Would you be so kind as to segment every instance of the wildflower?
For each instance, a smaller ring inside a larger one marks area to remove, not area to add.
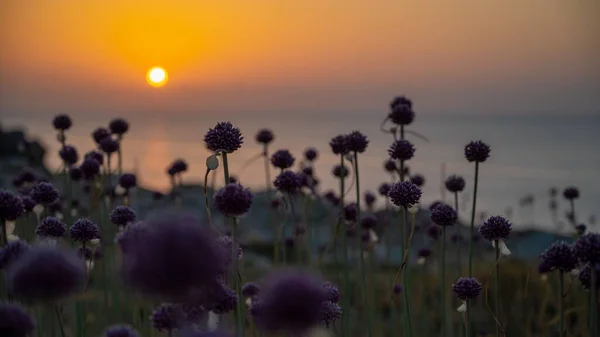
[[[590,290],[591,284],[591,264],[587,263],[581,270],[579,274],[578,273],[578,278],[581,284],[584,289]],[[596,288],[600,290],[600,277],[596,276]],[[596,275],[600,275],[600,267],[597,263],[596,268]]]
[[[454,193],[463,191],[463,190],[465,186],[465,181],[462,177],[455,175],[451,175],[446,179],[445,184],[447,190]]]
[[[328,201],[334,206],[340,205],[339,204],[340,200],[339,199],[334,192],[330,190],[331,191],[328,191],[324,194],[324,198]]]
[[[388,193],[388,196],[395,205],[407,208],[413,205],[418,203],[422,193],[421,189],[411,182],[407,181],[403,181],[401,182],[397,182],[393,184]]]
[[[389,159],[384,162],[384,168],[386,172],[391,173],[396,172],[397,168],[395,160]]]
[[[73,165],[78,161],[79,157],[77,151],[74,147],[69,145],[64,145],[59,151],[59,155],[62,160],[68,165]]]
[[[357,207],[356,203],[350,203],[344,207],[344,219],[347,221],[353,222],[357,220]]]
[[[8,337],[25,337],[31,334],[35,327],[34,319],[19,305],[11,303],[0,303],[0,335]]]
[[[156,307],[153,311],[151,316],[152,326],[159,332],[171,332],[175,330],[179,327],[181,319],[181,313],[175,306],[171,304],[163,303]]]
[[[482,224],[479,228],[479,232],[484,239],[491,241],[494,248],[497,244],[503,255],[510,255],[510,251],[504,242],[504,239],[507,239],[510,233],[512,226],[510,222],[504,218],[500,216],[492,216]]]
[[[368,191],[364,194],[364,199],[366,204],[369,208],[373,207],[374,204],[376,200],[376,198],[374,194]]]
[[[329,324],[341,318],[342,312],[342,308],[336,303],[328,301],[322,301],[321,305],[319,322],[320,321],[325,324]]]
[[[105,153],[108,155],[110,155],[113,153],[118,151],[120,146],[118,142],[111,137],[107,136],[100,140],[99,145],[100,149]]]
[[[112,120],[109,124],[109,128],[112,134],[118,135],[120,137],[126,133],[129,129],[129,123],[125,120],[121,118],[117,118]]]
[[[66,235],[67,230],[67,226],[61,221],[58,218],[50,216],[43,219],[36,229],[36,235],[45,238],[53,239],[57,239]]]
[[[84,243],[92,240],[97,238],[99,234],[99,229],[97,225],[88,219],[83,218],[78,220],[71,226],[70,231],[70,235],[73,240]]]
[[[91,157],[86,157],[80,166],[80,168],[83,174],[83,177],[87,180],[92,180],[100,171],[100,162],[99,162],[95,159]]]
[[[465,155],[466,159],[470,162],[483,162],[489,157],[490,151],[490,147],[486,144],[481,141],[472,141],[465,146]]]
[[[369,142],[366,136],[361,133],[358,131],[354,131],[349,134],[346,137],[347,146],[349,151],[352,152],[361,153],[365,151]]]
[[[270,160],[273,165],[274,166],[283,170],[292,167],[295,161],[295,157],[287,150],[283,149],[284,150],[278,150],[272,155]]]
[[[97,144],[101,144],[99,143],[105,138],[110,137],[110,132],[105,128],[100,128],[102,127],[95,129],[92,134],[92,137]]]
[[[412,109],[412,101],[403,96],[396,96],[390,104],[391,111],[388,116],[393,123],[399,125],[407,125],[411,123],[414,119],[415,115]]]
[[[410,179],[410,181],[414,184],[419,187],[421,187],[423,186],[425,182],[425,178],[422,175],[418,174],[414,174]]]
[[[575,255],[581,263],[585,263],[600,264],[600,233],[589,233],[581,236],[575,242],[573,247]]]
[[[348,137],[344,135],[338,135],[331,139],[330,143],[329,143],[333,153],[337,155],[344,155],[348,153],[349,152]]]
[[[299,178],[297,174],[291,171],[287,170],[280,173],[276,178],[274,182],[274,186],[281,192],[285,193],[292,194],[296,193],[301,186]]]
[[[61,131],[65,131],[69,129],[72,125],[72,121],[70,117],[68,115],[62,114],[54,117],[53,121],[53,125],[55,129]]]
[[[32,189],[30,194],[32,198],[36,203],[38,205],[49,205],[56,201],[59,197],[58,191],[54,188],[52,184],[47,182],[39,182],[38,184],[34,185]]]
[[[318,156],[318,153],[316,149],[314,148],[309,148],[305,150],[304,155],[306,160],[310,162],[311,162],[315,161]]]
[[[120,176],[118,186],[120,186],[122,189],[127,190],[134,188],[137,186],[137,179],[135,175],[130,173],[125,173]]]
[[[573,200],[579,198],[579,190],[575,187],[567,187],[563,192],[563,196],[568,200]]]
[[[383,183],[379,186],[378,190],[379,194],[385,197],[387,197],[388,193],[391,188],[391,185],[387,183]]]
[[[4,190],[0,190],[0,218],[4,220],[13,222],[22,215],[23,215],[25,211],[25,207],[23,201],[20,197],[9,192]]]
[[[440,204],[440,205],[434,208],[431,212],[431,220],[436,224],[440,226],[451,226],[455,224],[457,220],[457,214],[456,210],[452,207],[448,205],[444,204]]]
[[[474,278],[470,277],[460,277],[452,287],[453,291],[460,300],[462,300],[462,304],[457,310],[460,312],[465,312],[467,309],[467,301],[476,299],[479,295],[482,289],[481,283]]]
[[[410,160],[414,156],[415,150],[413,144],[406,140],[401,139],[394,142],[389,149],[388,153],[392,159],[404,161]]]
[[[585,224],[580,224],[576,226],[576,229],[577,235],[581,236],[581,235],[585,234],[586,230],[586,228]]]
[[[252,203],[253,197],[252,193],[248,188],[244,188],[242,185],[235,183],[229,183],[214,194],[214,205],[221,213],[227,216],[240,216],[248,212]]]
[[[29,244],[25,241],[21,240],[16,240],[18,241],[13,241],[9,242],[6,246],[0,248],[0,270],[8,268],[13,263],[22,257],[26,253],[28,252],[30,248]]]
[[[69,175],[71,180],[74,181],[80,181],[83,177],[83,172],[81,168],[79,167],[70,167],[69,170]]]
[[[330,282],[325,281],[322,285],[325,290],[326,294],[326,300],[334,303],[338,303],[340,299],[340,294],[338,288]]]
[[[105,337],[139,337],[139,335],[135,329],[132,326],[125,324],[121,325],[114,325],[106,329],[104,333]]]
[[[243,137],[239,128],[234,127],[231,122],[219,122],[214,128],[210,128],[203,138],[208,149],[214,152],[220,151],[224,151],[227,153],[231,153],[239,149],[243,142]]]
[[[338,178],[345,178],[348,176],[349,172],[348,168],[344,165],[344,167],[338,164],[333,167],[332,172],[333,175]]]
[[[23,203],[24,208],[26,212],[31,212],[35,206],[36,205],[32,198],[29,196],[23,196],[21,199]]]
[[[100,152],[92,150],[85,154],[84,159],[90,158],[96,160],[101,166],[104,162],[104,155]]]
[[[111,222],[116,225],[121,229],[133,223],[136,218],[136,214],[134,210],[129,207],[125,206],[117,206],[111,212],[109,217]]]
[[[262,129],[257,133],[255,138],[257,142],[264,145],[268,145],[270,143],[274,140],[274,135],[272,131],[268,129]]]
[[[246,298],[250,298],[258,295],[260,291],[260,286],[255,283],[249,282],[245,284],[244,284],[242,288],[242,295]]]
[[[226,260],[229,264],[231,261],[231,255],[233,242],[231,238],[230,234],[226,235],[223,235],[218,237],[216,241],[220,245],[221,245],[225,252],[227,252]],[[239,259],[241,258],[243,254],[243,250],[241,246],[237,243],[237,258]]]
[[[577,264],[577,259],[574,254],[573,249],[570,245],[563,241],[555,242],[542,253],[540,257],[551,270],[557,269],[563,272],[569,272],[576,268]]]
[[[427,248],[420,248],[417,254],[417,263],[421,265],[423,265],[426,261],[426,260],[431,254],[431,250]]]

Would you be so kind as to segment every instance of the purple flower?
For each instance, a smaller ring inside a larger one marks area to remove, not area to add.
[[[415,150],[413,144],[406,140],[401,139],[394,142],[389,149],[388,153],[392,159],[404,161],[410,160],[414,156]]]
[[[31,190],[30,194],[32,198],[36,203],[36,204],[49,205],[56,201],[59,197],[58,191],[54,188],[52,184],[47,182],[40,182],[33,186],[32,190]]]
[[[53,120],[53,125],[56,130],[64,131],[69,129],[72,125],[72,121],[70,117],[69,116],[64,114],[60,114],[60,115],[55,116]]]
[[[100,127],[96,129],[95,129],[92,134],[92,137],[97,144],[101,144],[99,143],[105,138],[110,137],[110,131],[105,128]]]
[[[484,238],[489,241],[494,241],[508,238],[510,234],[512,227],[511,223],[508,220],[501,216],[492,216],[485,221],[479,228],[479,232],[482,236]]]
[[[207,148],[213,152],[224,151],[227,153],[231,153],[239,149],[243,142],[243,137],[239,128],[234,127],[231,122],[219,122],[215,127],[210,129],[204,136],[204,140]]]
[[[262,290],[257,302],[253,307],[253,313],[258,326],[267,331],[276,331],[299,332],[307,330],[317,324],[320,320],[322,303],[326,298],[326,293],[323,288],[321,280],[309,273],[298,271],[283,271],[270,276]]]
[[[366,136],[361,133],[358,131],[354,131],[352,132],[346,136],[347,138],[347,145],[349,152],[363,153],[366,149],[369,142]]]
[[[274,186],[280,191],[284,193],[292,194],[296,193],[301,186],[301,182],[297,174],[291,171],[287,170],[280,173],[276,178],[274,182]]]
[[[339,205],[340,200],[339,199],[335,194],[336,193],[330,190],[331,191],[327,191],[324,195],[324,198],[331,203],[331,204],[335,206]]]
[[[77,150],[72,146],[68,145],[64,145],[59,151],[59,155],[62,160],[68,165],[73,165],[77,162],[79,158]]]
[[[470,162],[483,162],[489,157],[490,153],[490,147],[486,144],[481,141],[472,141],[465,146],[465,155],[466,159]]]
[[[348,176],[349,172],[348,168],[344,165],[344,167],[338,164],[333,167],[332,172],[333,175],[338,178],[345,178]]]
[[[548,266],[553,270],[555,269],[559,270],[563,272],[569,272],[577,267],[577,259],[574,254],[573,249],[570,245],[563,241],[558,241],[560,242],[555,242],[542,253],[540,257],[545,263]]]
[[[91,151],[85,154],[84,159],[89,158],[95,159],[99,164],[100,165],[102,165],[104,162],[104,156],[101,152],[95,151]]]
[[[372,229],[376,227],[378,221],[376,216],[374,215],[368,215],[361,218],[361,227],[365,229]]]
[[[14,263],[9,269],[9,278],[8,283],[14,294],[18,297],[28,301],[55,301],[67,296],[79,290],[85,278],[85,272],[84,265],[74,252],[61,250],[45,247],[32,248]]]
[[[431,256],[431,250],[427,248],[422,248],[418,250],[417,256],[419,257],[426,258]]]
[[[98,226],[88,219],[83,218],[78,220],[71,226],[70,231],[70,235],[73,240],[84,243],[92,240],[98,237],[99,233],[99,229]]]
[[[328,301],[335,303],[338,303],[340,299],[340,294],[338,288],[330,282],[327,281],[322,284],[326,294],[325,300]]]
[[[110,214],[110,222],[118,226],[125,226],[134,222],[136,218],[136,214],[134,210],[129,207],[125,206],[116,206]]]
[[[188,165],[186,161],[182,159],[176,159],[172,164],[172,168],[178,173],[182,173],[187,171],[188,169]]]
[[[579,198],[579,192],[577,188],[575,187],[567,187],[563,192],[563,196],[568,200],[573,200]]]
[[[13,221],[20,217],[25,211],[24,203],[20,197],[9,192],[4,190],[0,190],[0,218],[9,221]]]
[[[36,174],[32,169],[28,168],[25,168],[18,174],[16,179],[22,184],[26,184],[24,183],[30,184],[34,183],[37,179]]]
[[[22,240],[14,241],[9,242],[6,246],[0,248],[0,270],[8,268],[13,263],[20,259],[23,255],[29,251],[30,247],[27,242]]]
[[[550,273],[551,272],[553,267],[552,267],[547,261],[543,260],[539,263],[538,268],[538,272],[539,274],[543,274]]]
[[[257,142],[264,145],[268,145],[270,143],[274,140],[274,135],[272,131],[268,129],[262,129],[256,134],[255,138]]]
[[[92,180],[100,171],[100,165],[101,165],[98,161],[91,157],[86,157],[80,166],[81,171],[82,170],[84,178],[87,180]]]
[[[366,204],[368,207],[372,207],[376,200],[376,196],[371,192],[367,191],[364,195],[364,199]]]
[[[137,179],[135,175],[130,173],[125,173],[120,176],[119,181],[119,185],[125,189],[128,190],[137,186]]]
[[[318,153],[316,149],[314,148],[307,148],[304,153],[305,159],[311,162],[315,161],[318,156]]]
[[[258,295],[260,291],[260,287],[255,283],[249,282],[245,284],[244,284],[242,288],[242,295],[245,297],[253,297]]]
[[[455,175],[451,175],[446,179],[445,184],[447,190],[454,193],[463,191],[463,190],[465,186],[465,181],[462,177]]]
[[[270,160],[273,166],[274,166],[283,170],[292,167],[295,161],[295,157],[287,150],[283,149],[284,150],[278,150],[272,155]]]
[[[455,224],[457,220],[457,214],[456,210],[452,207],[448,205],[444,204],[440,204],[440,205],[434,208],[431,212],[431,220],[436,224],[440,226],[451,226]]]
[[[587,263],[581,270],[578,276],[578,277],[583,288],[589,290],[591,286],[591,264]],[[600,275],[600,265],[596,264],[596,288],[600,290],[600,277],[597,275]]]
[[[423,186],[425,182],[425,178],[422,175],[418,174],[414,174],[410,179],[410,181],[414,184],[419,187]]]
[[[23,204],[26,212],[31,212],[35,206],[36,205],[32,198],[29,196],[23,196],[22,199]]]
[[[338,135],[331,139],[330,143],[329,143],[333,153],[337,155],[344,155],[348,153],[349,152],[348,137],[344,135]]]
[[[237,304],[238,298],[237,294],[234,290],[219,282],[216,286],[216,289],[211,289],[209,298],[207,300],[205,307],[216,314],[224,314],[235,310]]]
[[[36,229],[36,234],[41,237],[50,238],[57,238],[65,236],[67,231],[67,226],[61,221],[58,218],[49,216],[43,219]]]
[[[384,170],[387,172],[391,173],[396,172],[397,168],[395,160],[389,159],[384,162]]]
[[[221,235],[223,236],[219,236],[216,240],[219,245],[223,248],[227,255],[225,260],[229,263],[228,264],[232,262],[232,257],[231,259],[232,252],[232,248],[233,242],[230,236],[226,235]],[[243,251],[242,247],[238,244],[237,245],[237,258],[239,259],[243,256]]]
[[[79,167],[70,167],[69,170],[69,175],[71,180],[74,181],[80,181],[83,177],[83,170]]]
[[[577,239],[573,246],[575,254],[579,261],[585,263],[589,263],[596,264],[600,263],[600,233],[589,233],[581,236]]]
[[[120,147],[119,142],[115,140],[112,137],[108,136],[100,140],[99,145],[100,149],[105,153],[108,155],[110,155],[113,153],[118,151]]]
[[[167,332],[171,332],[179,327],[182,318],[181,313],[176,307],[170,304],[163,303],[156,307],[153,311],[151,317],[152,324],[153,328],[160,332],[166,331]]]
[[[253,194],[248,188],[244,188],[242,185],[235,183],[229,183],[224,187],[217,191],[214,196],[214,204],[218,211],[227,216],[233,216],[235,217],[240,216],[248,212],[252,204],[253,198]]]
[[[31,316],[19,305],[10,303],[0,303],[0,335],[8,337],[26,337],[34,331],[35,324]]]
[[[125,324],[121,325],[114,325],[106,329],[104,333],[105,337],[139,337],[139,335],[135,329],[132,326]]]
[[[309,177],[313,177],[314,175],[314,171],[313,167],[309,166],[305,166],[307,167],[302,168],[302,173]]]
[[[587,227],[586,228],[585,224],[580,224],[576,226],[576,229],[577,235],[581,236],[581,235],[585,234]]]
[[[357,220],[357,207],[356,203],[348,203],[344,208],[344,220],[349,221],[353,222]]]
[[[328,324],[333,322],[341,318],[342,312],[342,308],[336,303],[329,301],[323,301],[321,304],[320,316],[319,321],[323,323]]]
[[[397,182],[392,185],[389,192],[388,191],[388,196],[391,200],[396,206],[408,208],[419,202],[422,193],[421,189],[411,182],[407,181],[403,181],[401,182]]]
[[[387,183],[383,183],[379,186],[378,190],[379,194],[385,197],[387,197],[388,194],[390,189],[391,189],[391,185]]]
[[[125,120],[121,118],[117,118],[112,120],[109,124],[109,128],[112,134],[117,134],[115,135],[121,136],[126,133],[129,129],[129,123]]]
[[[412,109],[412,102],[404,96],[396,96],[390,104],[391,111],[388,117],[392,120],[393,123],[399,125],[407,125],[411,123],[414,119],[415,115]]]
[[[460,300],[465,301],[472,300],[478,297],[482,290],[482,286],[480,282],[476,279],[472,277],[460,277],[452,287],[455,294]]]

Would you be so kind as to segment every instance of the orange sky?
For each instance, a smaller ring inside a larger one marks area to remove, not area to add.
[[[555,0],[453,1],[351,0],[341,1],[209,0],[102,0],[3,0],[0,6],[0,111],[4,114],[33,110],[146,108],[169,103],[174,110],[183,111],[197,107],[232,109],[242,108],[270,110],[293,109],[367,109],[399,92],[419,98],[426,110],[436,111],[446,107],[457,110],[473,111],[512,100],[504,109],[533,111],[570,108],[590,113],[598,106],[600,43],[599,2],[594,0],[564,1]],[[154,65],[164,66],[169,72],[169,84],[161,89],[150,88],[145,82],[145,70]]]

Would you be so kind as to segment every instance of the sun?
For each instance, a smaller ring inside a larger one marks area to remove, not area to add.
[[[164,68],[158,67],[153,67],[149,69],[147,73],[146,78],[149,84],[154,87],[160,87],[166,84],[168,77],[167,73]]]

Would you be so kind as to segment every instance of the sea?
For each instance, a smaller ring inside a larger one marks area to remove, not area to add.
[[[551,232],[566,232],[570,229],[565,215],[570,206],[562,196],[563,188],[574,186],[580,190],[580,198],[575,201],[576,220],[597,231],[599,227],[595,219],[600,217],[600,115],[547,115],[541,114],[477,115],[417,114],[415,121],[407,127],[407,137],[416,147],[415,157],[407,164],[412,172],[425,176],[422,201],[423,207],[436,200],[452,201],[453,196],[443,190],[445,176],[456,174],[463,176],[468,184],[460,197],[459,213],[462,221],[469,222],[474,182],[474,164],[464,159],[464,147],[470,140],[481,140],[491,146],[491,157],[480,165],[477,198],[477,222],[490,215],[503,215],[509,217],[515,228],[541,230]],[[359,155],[359,180],[361,192],[371,191],[376,194],[379,184],[394,181],[382,168],[388,149],[393,140],[391,135],[381,132],[380,127],[385,113],[319,114],[288,113],[274,114],[246,113],[237,111],[231,113],[195,114],[122,114],[132,124],[123,141],[124,169],[136,173],[142,186],[167,192],[170,182],[165,170],[174,159],[181,158],[189,162],[189,171],[184,178],[185,183],[201,183],[206,171],[205,159],[210,155],[203,143],[203,134],[219,121],[230,121],[240,128],[245,138],[242,148],[230,155],[230,170],[245,185],[255,190],[263,189],[266,183],[263,159],[250,160],[261,153],[261,148],[253,139],[260,128],[270,128],[276,135],[269,151],[288,148],[295,156],[299,165],[305,149],[314,146],[320,153],[314,165],[320,192],[339,188],[330,170],[340,160],[331,153],[328,143],[333,136],[359,129],[370,141],[366,152]],[[53,169],[60,167],[59,144],[51,124],[52,115],[2,115],[0,121],[4,129],[19,128],[25,129],[29,138],[40,140],[47,148],[46,164]],[[107,125],[112,116],[105,114],[85,115],[71,112],[74,124],[67,134],[67,142],[77,147],[81,155],[95,147],[90,134],[95,128]],[[558,189],[558,209],[555,215],[549,209],[551,188]],[[384,199],[379,195],[378,204],[383,207]],[[354,200],[356,192],[350,191],[349,198]],[[216,180],[220,184],[224,180],[220,175]],[[272,168],[271,179],[276,174]]]

